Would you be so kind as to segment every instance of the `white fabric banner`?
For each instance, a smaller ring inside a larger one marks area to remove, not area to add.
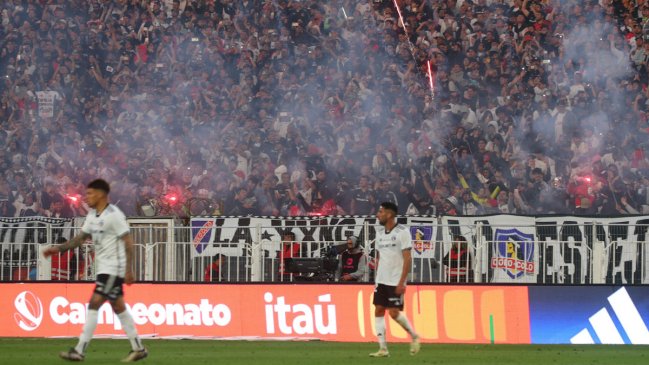
[[[250,243],[258,241],[256,235],[260,235],[262,249],[268,251],[271,256],[280,249],[280,243],[284,234],[290,232],[294,233],[296,242],[307,244],[309,251],[307,256],[314,257],[320,256],[318,250],[324,246],[344,243],[349,236],[357,236],[364,246],[371,247],[377,231],[380,227],[375,217],[347,217],[278,218],[268,217],[196,217],[191,219],[191,224],[192,257],[207,256],[212,256],[218,253],[229,255],[242,255],[243,243]],[[420,258],[432,258],[434,254],[434,241],[437,235],[436,217],[399,217],[398,221],[409,227],[413,241],[413,257]]]
[[[539,257],[538,248],[534,236],[534,217],[529,217],[506,215],[499,215],[495,216],[471,217],[442,217],[444,247],[443,254],[446,255],[450,249],[454,236],[459,235],[465,238],[468,243],[470,254],[473,260],[474,281],[479,282],[502,282],[529,283],[537,281]]]
[[[499,215],[479,217],[442,217],[442,223],[444,255],[449,251],[454,235],[462,235],[467,241],[474,259],[473,267],[476,281],[491,282],[560,283],[612,283],[625,284],[649,282],[649,249],[646,244],[649,225],[649,217],[633,217],[603,218],[562,216],[544,217],[534,217]],[[481,234],[478,235],[478,224],[481,224]]]
[[[41,117],[50,117],[50,118],[54,116],[54,104],[55,100],[60,100],[61,98],[58,92],[54,91],[37,91],[36,95],[38,99],[38,115]]]
[[[5,271],[0,274],[3,278],[9,278],[13,269],[20,268],[35,268],[37,261],[43,257],[39,255],[40,251],[39,246],[54,243],[61,237],[70,239],[74,233],[75,219],[63,219],[40,217],[22,217],[18,218],[0,218],[0,252],[2,260],[0,266]]]
[[[59,237],[72,238],[76,219],[37,217],[3,218],[0,217],[0,244],[10,244],[49,243],[55,242]],[[51,242],[48,242],[48,227],[52,227]]]

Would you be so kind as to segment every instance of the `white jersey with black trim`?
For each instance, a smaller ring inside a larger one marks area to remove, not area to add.
[[[411,238],[409,230],[405,225],[398,224],[390,232],[386,232],[385,229],[378,229],[375,245],[379,255],[378,269],[376,275],[376,284],[382,284],[392,286],[397,286],[400,280],[402,273],[404,261],[403,256],[403,250],[412,248]]]
[[[117,206],[110,204],[98,215],[95,209],[91,209],[88,214],[81,229],[83,232],[92,236],[95,252],[96,274],[104,274],[115,275],[121,277],[125,277],[126,267],[126,257],[124,244],[122,237],[129,233],[129,227],[124,214]]]

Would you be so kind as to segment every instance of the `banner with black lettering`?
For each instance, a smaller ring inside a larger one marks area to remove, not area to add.
[[[634,280],[633,282],[645,284],[649,283],[649,245],[647,245],[649,229],[649,217],[643,216],[645,217],[634,217],[630,220],[634,227],[632,237],[636,243],[637,253],[637,262],[634,273],[634,278],[639,278],[639,281]]]
[[[38,257],[38,244],[54,244],[59,238],[63,237],[67,239],[71,238],[74,231],[75,223],[75,219],[63,219],[40,217],[22,217],[18,218],[0,218],[0,251],[2,259],[0,277],[4,279],[25,280],[27,277],[29,269],[35,267]],[[14,270],[26,270],[22,274]]]
[[[244,243],[261,242],[262,248],[272,258],[279,249],[283,236],[289,232],[295,234],[295,241],[303,244],[307,251],[301,256],[312,257],[320,257],[322,250],[331,245],[344,243],[349,236],[356,236],[365,247],[371,247],[376,235],[376,230],[380,227],[375,217],[284,217],[280,218],[270,217],[196,217],[191,219],[192,257],[212,256],[218,253],[235,256],[246,255],[243,251]],[[399,217],[398,222],[409,226],[413,242],[413,257],[422,258],[431,258],[434,254],[434,240],[437,234],[435,217]]]
[[[649,283],[649,248],[646,243],[649,226],[649,217],[627,217],[611,218],[558,216],[548,217],[487,216],[483,217],[442,217],[443,255],[447,255],[457,234],[467,240],[472,259],[471,265],[474,281],[493,282],[511,282],[571,284],[618,284]],[[443,265],[449,265],[442,260]]]
[[[0,217],[0,244],[21,244],[40,243],[40,244],[56,242],[57,238],[64,237],[69,240],[74,232],[75,219],[36,217],[4,218]],[[52,236],[48,242],[48,234]]]
[[[569,217],[545,217],[537,219],[537,235],[544,248],[542,253],[545,263],[540,282],[567,283],[593,283],[626,284],[647,282],[646,263],[647,258],[646,237],[649,220],[643,217],[595,218]]]
[[[535,240],[535,221],[533,217],[505,215],[476,217],[442,217],[443,241],[443,255],[442,264],[445,268],[446,275],[453,275],[453,270],[449,269],[454,265],[458,265],[449,254],[454,244],[458,247],[463,241],[467,242],[469,262],[462,260],[461,267],[465,267],[468,272],[460,276],[460,281],[532,283],[537,281],[539,259],[538,246]]]
[[[603,224],[608,219],[600,219],[566,216],[540,217],[536,219],[536,230],[537,238],[543,248],[541,254],[543,265],[541,269],[538,283],[571,283],[578,284],[598,281],[592,276],[601,277],[607,265],[603,256],[605,249],[607,238],[611,232],[617,231],[617,228],[609,227],[607,222]],[[598,265],[593,265],[594,254],[601,263]]]
[[[649,217],[622,217],[618,218],[609,218],[605,220],[607,231],[608,243],[606,249],[604,250],[606,262],[608,263],[606,273],[606,283],[617,284],[648,283],[649,279],[647,272],[649,264],[648,259],[649,248],[647,246],[647,231],[649,227]]]

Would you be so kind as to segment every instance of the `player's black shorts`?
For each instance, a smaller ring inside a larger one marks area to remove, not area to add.
[[[373,304],[381,306],[388,308],[398,308],[399,310],[403,310],[404,304],[404,296],[396,293],[396,286],[390,286],[382,284],[377,284],[374,293]]]
[[[99,274],[96,278],[96,284],[94,292],[103,296],[113,301],[122,296],[123,296],[123,290],[122,286],[124,281],[124,278],[117,276],[105,274]]]

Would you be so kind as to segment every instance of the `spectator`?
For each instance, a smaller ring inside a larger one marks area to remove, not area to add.
[[[291,258],[302,257],[302,245],[295,241],[295,234],[291,232],[283,234],[281,244],[281,249],[278,253],[278,257],[277,258],[279,262],[278,271],[280,277],[280,281],[292,281],[293,275],[287,272],[286,267],[287,259]]]
[[[37,216],[40,209],[38,205],[36,197],[36,193],[30,192],[24,195],[21,200],[15,200],[16,212],[16,217],[24,217]]]
[[[51,280],[58,281],[67,281],[75,279],[78,270],[79,272],[77,255],[75,251],[80,251],[78,250],[69,250],[64,253],[61,253],[57,255],[53,255],[51,259]],[[56,240],[56,244],[62,244],[68,241],[65,237],[60,237]]]
[[[51,204],[50,210],[46,212],[46,216],[56,218],[73,218],[74,216],[72,209],[68,206],[63,198],[59,198],[52,201]]]
[[[470,251],[469,251],[466,238],[457,234],[453,239],[452,245],[448,253],[443,257],[443,262],[449,282],[456,283],[465,282],[463,283],[473,282],[473,264]]]
[[[224,263],[225,257],[221,254],[217,254],[212,257],[211,263],[205,267],[204,274],[204,282],[218,282],[223,279],[222,274],[222,270]]]
[[[462,215],[466,215],[470,216],[475,215],[479,215],[483,213],[483,207],[474,200],[473,199],[470,192],[466,191],[462,195]]]
[[[374,205],[376,200],[374,195],[374,191],[370,187],[369,177],[365,175],[360,177],[359,182],[358,188],[353,191],[350,212],[351,214],[362,215],[368,215],[372,213],[373,209],[375,209]]]
[[[229,203],[226,203],[226,205],[231,210],[229,210],[232,214],[237,215],[247,216],[252,215],[256,212],[257,206],[257,200],[255,196],[250,196],[247,188],[243,187],[239,187]]]
[[[376,201],[382,201],[391,202],[396,205],[398,202],[397,196],[394,192],[390,190],[390,185],[388,181],[382,178],[377,181],[375,190],[376,194]]]
[[[0,203],[1,214],[12,216],[32,191],[39,215],[51,214],[53,202],[69,193],[66,185],[100,175],[113,181],[124,211],[136,214],[143,201],[154,201],[155,213],[184,215],[202,188],[226,215],[274,214],[291,215],[333,211],[368,215],[369,193],[378,181],[387,180],[404,213],[431,213],[431,203],[442,213],[448,198],[461,198],[460,190],[470,189],[471,207],[478,214],[494,210],[495,200],[510,201],[516,213],[627,214],[642,205],[639,196],[619,187],[633,184],[645,190],[648,182],[633,177],[649,170],[645,150],[649,48],[641,25],[648,10],[613,1],[572,3],[557,1],[399,1],[405,24],[400,23],[393,1],[356,2],[303,0],[230,2],[144,1],[95,2],[75,0],[49,3],[27,0],[0,3],[0,117],[4,122],[0,132],[0,168],[6,172],[9,204]],[[604,168],[617,165],[620,182],[596,184],[597,194],[583,194],[575,177],[592,173],[582,169],[599,158]],[[551,205],[552,182],[555,177],[564,181],[571,205]],[[79,215],[83,210],[65,202],[57,216]],[[337,183],[356,180],[359,175],[367,176],[367,188]],[[312,188],[310,200],[296,187]],[[173,207],[164,198],[172,194],[178,198]],[[430,60],[434,90],[430,89],[428,66]],[[531,172],[541,168],[540,182]],[[620,205],[622,195],[632,209]]]
[[[54,182],[50,181],[45,181],[45,189],[42,191],[40,199],[41,203],[41,208],[45,211],[50,210],[53,201],[62,199],[62,195],[56,191]]]
[[[261,186],[255,189],[255,198],[259,203],[261,207],[261,214],[269,216],[275,216],[279,215],[279,210],[277,206],[276,196],[275,192],[277,191],[273,189],[274,182],[272,178],[267,178],[263,181]]]

